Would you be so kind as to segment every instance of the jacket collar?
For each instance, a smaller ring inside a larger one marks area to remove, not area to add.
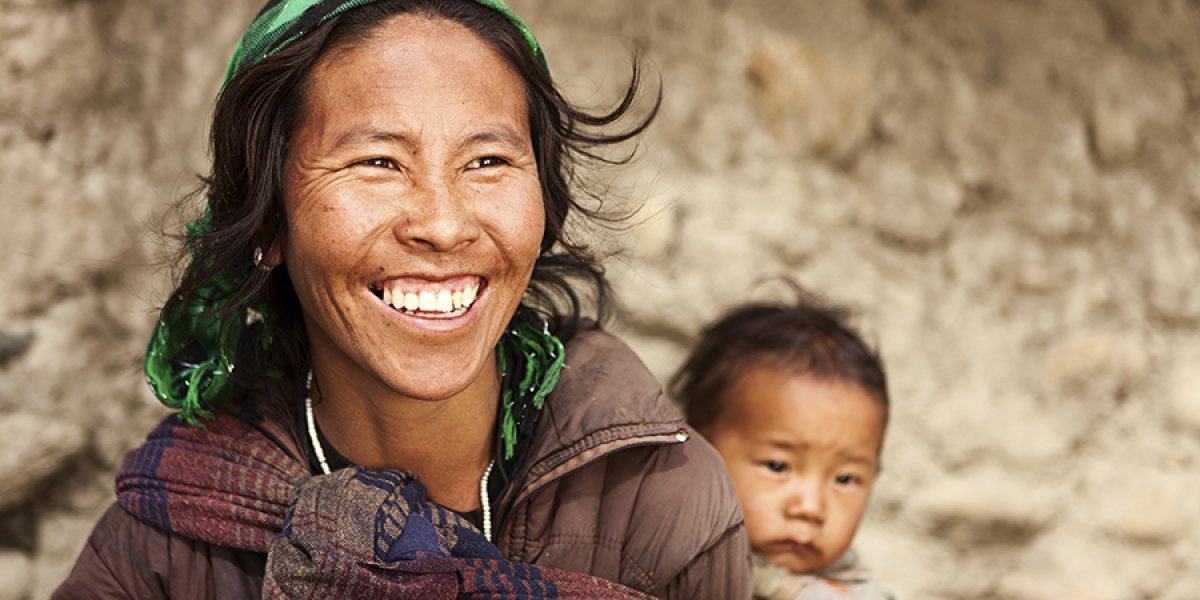
[[[616,451],[635,446],[678,443],[686,441],[691,434],[679,413],[666,397],[657,381],[637,356],[622,341],[596,328],[581,332],[566,344],[566,362],[555,391],[547,398],[528,453],[515,478],[518,485],[511,487],[500,502],[502,515],[543,486]]]

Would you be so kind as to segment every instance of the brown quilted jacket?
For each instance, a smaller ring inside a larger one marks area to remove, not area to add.
[[[752,592],[749,546],[736,494],[718,456],[705,440],[687,428],[644,365],[621,341],[598,330],[581,333],[567,345],[567,362],[555,392],[547,399],[527,459],[496,509],[499,549],[512,560],[594,574],[664,598],[749,598]],[[267,556],[176,536],[138,521],[114,504],[95,528],[69,577],[53,598],[258,598]],[[287,439],[289,455],[302,456],[297,440]]]

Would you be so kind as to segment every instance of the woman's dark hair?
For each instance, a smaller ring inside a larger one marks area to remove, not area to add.
[[[669,384],[672,395],[683,407],[690,424],[703,433],[722,417],[730,389],[749,371],[756,368],[771,368],[830,381],[839,381],[858,385],[881,403],[885,427],[888,419],[889,401],[885,372],[879,355],[863,342],[859,335],[847,325],[848,315],[844,310],[819,306],[810,300],[789,304],[747,304],[732,310],[702,331],[699,341]]]
[[[342,13],[275,54],[237,72],[227,83],[216,101],[211,130],[212,171],[202,180],[212,220],[211,233],[189,232],[187,243],[193,259],[163,311],[178,310],[203,292],[205,284],[216,277],[235,273],[242,285],[220,303],[221,311],[240,316],[255,304],[268,307],[262,321],[243,334],[236,356],[235,386],[243,390],[272,386],[275,398],[296,398],[308,367],[308,344],[298,300],[284,264],[268,273],[252,266],[255,247],[268,248],[286,228],[282,181],[289,140],[304,114],[307,77],[320,59],[331,51],[370,37],[387,19],[403,13],[453,21],[474,32],[499,53],[524,82],[534,152],[538,167],[545,211],[545,231],[527,295],[528,307],[544,315],[559,336],[568,340],[580,325],[585,298],[595,307],[597,321],[607,316],[609,289],[599,258],[583,242],[570,238],[565,226],[572,212],[590,219],[607,220],[599,194],[590,193],[576,168],[584,163],[623,164],[632,158],[632,152],[614,159],[606,156],[602,149],[636,138],[653,120],[661,102],[661,88],[648,112],[624,130],[609,134],[600,131],[629,114],[641,89],[641,72],[635,56],[631,79],[623,97],[611,111],[592,114],[571,104],[559,91],[518,30],[503,14],[475,2],[460,0],[383,0]],[[595,202],[593,207],[579,201],[580,196]]]

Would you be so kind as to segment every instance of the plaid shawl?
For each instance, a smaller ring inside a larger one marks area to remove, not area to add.
[[[216,545],[267,554],[263,593],[264,598],[304,597],[309,598],[574,598],[621,599],[648,597],[612,582],[580,573],[508,561],[474,526],[457,514],[429,501],[423,484],[411,473],[399,470],[373,471],[355,467],[316,477],[263,432],[229,415],[219,414],[200,427],[185,424],[176,416],[167,417],[150,435],[145,444],[127,455],[117,478],[118,503],[136,519],[175,534]]]

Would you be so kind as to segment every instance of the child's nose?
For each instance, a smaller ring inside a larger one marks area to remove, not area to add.
[[[790,518],[808,520],[820,524],[824,521],[826,514],[826,503],[821,485],[813,483],[799,483],[792,488],[787,500],[786,515]]]

